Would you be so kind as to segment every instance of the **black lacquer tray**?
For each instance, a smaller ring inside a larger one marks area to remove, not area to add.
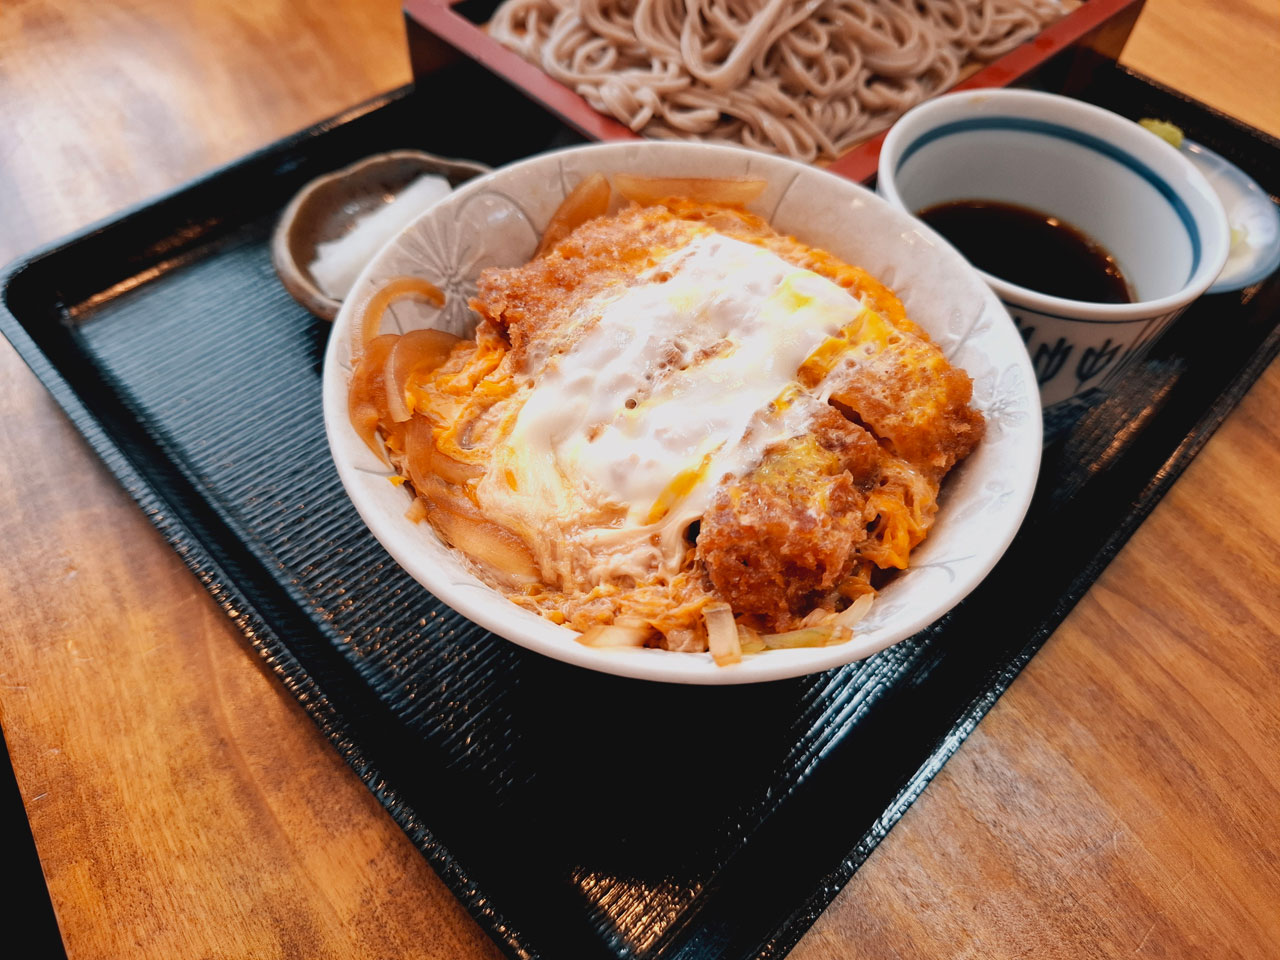
[[[977,723],[1183,469],[1280,347],[1280,278],[1195,303],[1121,389],[1046,451],[1038,493],[1022,533],[987,581],[938,625],[862,663],[803,679],[739,688],[666,686],[597,675],[539,657],[493,637],[443,607],[396,566],[362,525],[329,460],[320,411],[320,362],[329,326],[296,306],[273,275],[267,241],[279,210],[305,180],[372,152],[407,146],[497,164],[577,137],[471,63],[455,63],[403,90],[312,128],[163,198],[19,261],[4,275],[0,326],[112,470],[371,790],[495,940],[515,957],[774,958],[786,953]],[[1048,66],[1036,80],[1131,116],[1165,117],[1249,172],[1273,194],[1280,190],[1280,143],[1106,62],[1083,68]],[[477,103],[503,124],[472,123]]]

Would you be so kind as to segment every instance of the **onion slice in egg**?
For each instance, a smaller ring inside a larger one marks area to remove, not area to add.
[[[653,205],[665,199],[676,197],[725,206],[742,207],[761,196],[767,184],[766,180],[747,178],[685,178],[651,177],[620,173],[614,175],[614,186],[623,197],[642,205]]]
[[[649,628],[614,625],[599,625],[591,627],[576,638],[579,643],[596,648],[642,648],[652,632]]]
[[[768,649],[776,649],[824,646],[844,642],[851,638],[852,632],[846,627],[834,625],[819,627],[810,627],[779,633],[761,635],[761,639]]]
[[[758,631],[748,626],[737,625],[741,653],[756,653],[763,652],[767,648]]]
[[[732,609],[726,602],[711,602],[704,607],[703,611],[708,637],[709,650],[716,664],[722,666],[740,662],[742,658],[737,626],[734,620]]]
[[[348,413],[351,424],[361,438],[379,457],[385,464],[387,458],[384,450],[377,438],[377,430],[380,419],[390,416],[387,406],[387,392],[385,382],[387,360],[399,339],[398,335],[390,334],[377,337],[369,342],[353,372],[348,395]]]
[[[410,506],[405,513],[405,518],[414,523],[419,523],[428,516],[428,508],[426,503],[421,497],[415,497]]]
[[[583,223],[607,213],[611,196],[611,190],[607,179],[601,173],[594,173],[585,178],[567,195],[553,214],[545,230],[534,257],[540,257],[557,244]]]
[[[395,345],[387,361],[386,387],[387,393],[387,406],[392,420],[396,422],[408,421],[412,414],[407,391],[415,375],[428,373],[444,363],[455,345],[462,342],[460,338],[440,330],[432,329],[417,329],[404,334]]]
[[[407,424],[405,436],[405,451],[409,476],[417,488],[427,483],[426,478],[433,475],[459,487],[470,479],[478,477],[485,471],[481,466],[461,462],[439,451],[434,439],[434,427],[430,421],[419,415],[412,418]]]
[[[857,598],[849,607],[835,617],[832,622],[837,626],[841,627],[852,628],[867,615],[874,602],[874,594],[866,593]]]
[[[420,277],[400,276],[390,280],[374,291],[357,312],[359,320],[353,327],[353,336],[351,344],[351,357],[353,362],[357,361],[368,346],[378,336],[384,314],[391,304],[402,299],[415,299],[431,303],[442,309],[446,301],[444,295],[435,285]]]
[[[515,533],[487,519],[468,497],[436,476],[428,476],[414,482],[417,493],[430,505],[432,521],[444,539],[470,557],[504,576],[512,585],[523,586],[540,582],[539,570],[526,544]]]

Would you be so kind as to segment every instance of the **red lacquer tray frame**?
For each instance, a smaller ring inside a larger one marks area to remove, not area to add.
[[[410,45],[415,77],[434,71],[460,53],[499,76],[590,139],[604,141],[641,139],[637,134],[618,121],[595,110],[584,98],[488,36],[482,27],[460,12],[473,4],[456,0],[406,0],[403,11],[410,26]],[[1145,0],[1087,0],[1079,7],[1016,49],[988,64],[952,88],[956,90],[1008,86],[1068,47],[1080,47],[1117,59]],[[875,173],[883,132],[846,152],[827,167],[832,171],[860,183]]]

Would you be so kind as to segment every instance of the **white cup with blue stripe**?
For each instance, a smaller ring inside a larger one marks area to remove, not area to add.
[[[996,266],[978,270],[1008,308],[1031,354],[1047,419],[1088,405],[1102,397],[1146,352],[1171,321],[1214,282],[1229,255],[1230,231],[1222,203],[1206,179],[1176,149],[1130,120],[1092,105],[1061,96],[1025,90],[978,90],[946,95],[917,106],[902,117],[886,137],[879,159],[878,192],[892,203],[912,213],[962,201],[980,201],[1029,209],[1069,224],[1110,253],[1126,278],[1132,302],[1103,303],[1049,294],[1002,279]]]

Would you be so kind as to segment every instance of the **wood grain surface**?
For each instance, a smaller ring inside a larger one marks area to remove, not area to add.
[[[497,957],[497,951],[284,690],[263,671],[241,637],[103,467],[7,344],[0,342],[0,715],[69,957]],[[802,957],[1272,957],[1280,948],[1280,378],[1274,364],[1068,620],[795,950]],[[397,0],[80,0],[4,0],[0,11],[0,260],[102,217],[408,79]],[[1280,135],[1280,10],[1273,0],[1149,0],[1125,56],[1132,66],[1268,131]]]

